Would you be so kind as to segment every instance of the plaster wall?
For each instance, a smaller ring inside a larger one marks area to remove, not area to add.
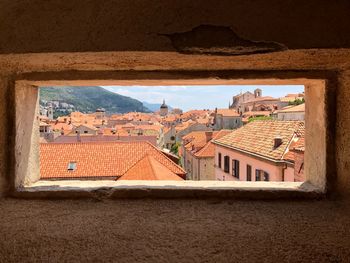
[[[214,160],[214,157],[210,158],[200,158],[200,180],[213,180],[217,179],[215,177]]]
[[[284,121],[293,120],[301,120],[301,121],[305,120],[305,112],[291,112],[289,113],[277,113],[277,119],[280,120],[286,120]]]
[[[239,173],[239,181],[247,181],[247,165],[251,165],[252,169],[252,173],[251,176],[253,181],[255,181],[255,170],[257,169],[265,171],[269,174],[269,181],[282,181],[282,171],[281,167],[266,161],[259,160],[255,158],[246,155],[222,146],[215,145],[215,163],[216,161],[215,170],[215,176],[217,180],[224,181],[222,180],[229,181],[234,181],[238,179],[232,176],[232,160],[237,160],[240,162],[239,167],[240,172]],[[229,156],[229,173],[224,173],[224,156]],[[219,168],[218,163],[218,154],[221,153],[222,159],[222,166],[223,167]],[[288,177],[284,179],[287,180],[292,178]]]

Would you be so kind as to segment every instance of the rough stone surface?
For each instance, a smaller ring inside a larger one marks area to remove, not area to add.
[[[349,17],[350,1],[296,0],[267,0],[263,1],[231,0],[214,1],[210,0],[185,1],[121,0],[75,0],[68,1],[46,0],[1,0],[0,5],[0,53],[0,57],[0,114],[0,195],[5,193],[14,175],[14,162],[11,158],[14,152],[14,85],[8,85],[8,78],[52,81],[66,79],[68,84],[73,79],[129,79],[173,79],[180,75],[191,79],[200,76],[225,78],[225,73],[214,73],[219,70],[229,71],[238,78],[253,77],[280,78],[282,70],[288,70],[282,78],[307,77],[319,78],[326,75],[333,79],[330,95],[336,97],[335,102],[328,104],[335,113],[331,122],[334,131],[328,138],[334,146],[335,165],[330,158],[327,162],[327,172],[331,175],[332,191],[343,195],[335,201],[244,201],[162,200],[112,201],[80,200],[42,201],[6,199],[0,199],[0,262],[32,262],[39,261],[62,262],[145,262],[282,262],[349,262],[350,226],[350,206],[346,200],[350,198],[350,104],[350,50]],[[179,54],[166,34],[187,32],[201,25],[211,25],[229,27],[241,38],[252,41],[276,42],[288,47],[287,51],[255,55],[228,57]],[[89,51],[97,53],[22,54],[32,52],[75,52]],[[101,76],[97,71],[105,71]],[[121,51],[109,53],[103,51]]]
[[[349,204],[329,201],[277,202],[258,202],[183,200],[161,200],[107,201],[99,202],[87,200],[39,201],[4,199],[0,201],[0,210],[2,214],[0,218],[0,262],[213,262],[349,262],[350,254],[349,248],[350,238]]]
[[[188,54],[198,54],[235,55],[243,55],[274,52],[288,49],[285,46],[274,42],[246,40],[237,35],[232,29],[228,27],[207,25],[201,25],[189,31],[181,33],[165,34],[160,34],[169,37],[173,46],[178,52]]]
[[[340,74],[339,79],[339,84],[337,98],[337,115],[336,136],[337,140],[336,145],[337,181],[338,191],[342,193],[346,193],[350,195],[350,133],[350,102],[349,104],[350,96],[350,71],[345,71]]]
[[[6,111],[6,92],[7,90],[5,86],[5,82],[4,80],[0,81],[0,134],[3,134],[3,136],[0,136],[0,160],[2,160],[0,163],[0,196],[1,198],[3,192],[5,192],[7,181],[5,177],[5,174],[7,170],[6,164],[5,159],[6,161],[6,154],[7,136],[7,131],[6,118],[7,120]]]
[[[348,34],[350,22],[349,12],[350,2],[346,0],[329,1],[319,0],[287,0],[283,1],[275,0],[248,1],[244,0],[195,0],[191,1],[183,0],[172,1],[156,0],[104,0],[102,5],[100,0],[87,0],[83,2],[79,0],[62,1],[52,0],[2,0],[0,4],[0,53],[59,52],[136,50],[143,51],[168,51],[174,49],[168,38],[158,34],[169,34],[189,31],[200,25],[213,25],[230,27],[240,36],[245,39],[259,41],[271,41],[283,44],[290,49],[307,48],[331,48],[350,47],[350,35]]]

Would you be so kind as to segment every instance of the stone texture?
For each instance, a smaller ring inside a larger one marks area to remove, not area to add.
[[[235,0],[221,0],[220,2],[211,0],[196,0],[189,2],[185,0],[170,1],[158,0],[105,0],[102,5],[99,0],[85,0],[82,5],[81,0],[62,1],[50,0],[45,1],[39,0],[2,0],[0,4],[0,53],[58,52],[101,51],[125,51],[129,50],[150,51],[165,51],[174,50],[170,40],[161,34],[169,34],[190,31],[194,28],[201,25],[229,26],[241,37],[248,40],[276,42],[284,45],[290,49],[307,48],[331,48],[350,47],[350,37],[348,33],[350,20],[349,14],[350,4],[348,0],[339,0],[331,3],[323,0],[287,0],[283,1],[273,0],[257,1]]]
[[[337,168],[334,172],[337,176],[337,187],[339,192],[345,194],[346,196],[350,195],[350,106],[349,102],[350,98],[350,71],[345,71],[340,74],[339,78],[339,82],[337,98],[337,106],[336,145],[336,158]]]
[[[0,237],[0,262],[214,262],[348,262],[350,257],[349,245],[350,241],[350,204],[331,201],[282,201],[264,202],[260,201],[178,200],[119,200],[98,202],[89,200],[66,200],[58,201],[1,199],[0,204]]]
[[[321,48],[350,48],[349,20],[350,1],[344,0],[335,1],[311,0],[272,0],[260,1],[232,0],[214,1],[209,0],[195,1],[107,0],[102,2],[97,0],[48,1],[4,0],[0,3],[0,53],[10,55],[0,55],[0,73],[7,78],[54,81],[65,79],[67,84],[74,83],[73,79],[98,80],[96,84],[102,84],[100,79],[136,79],[147,80],[167,78],[174,79],[185,72],[186,78],[211,77],[226,77],[225,72],[214,73],[219,70],[229,71],[237,78],[253,77],[278,78],[332,77],[333,88],[328,95],[336,99],[329,101],[333,131],[327,138],[334,147],[335,165],[330,157],[327,162],[332,184],[332,193],[342,193],[335,201],[233,201],[167,200],[109,201],[99,202],[87,200],[66,201],[38,201],[7,199],[0,199],[0,262],[41,261],[106,261],[135,262],[139,261],[228,262],[284,261],[295,262],[349,262],[349,204],[345,201],[350,198],[350,121],[349,117],[350,81],[350,49],[316,49]],[[276,42],[284,45],[290,50],[257,55],[227,57],[178,54],[166,34],[182,33],[204,24],[230,27],[240,37],[248,40]],[[14,87],[6,80],[0,80],[0,134],[0,178],[0,194],[4,194],[9,186],[9,178],[14,175],[11,159],[14,151]],[[28,52],[71,52],[90,51],[99,53],[22,54]],[[134,51],[107,53],[103,51]],[[291,50],[305,48],[311,50]],[[141,51],[161,51],[147,53]],[[289,70],[281,75],[281,70]],[[254,84],[264,84],[261,80]]]
[[[0,191],[0,198],[6,191],[8,186],[8,182],[6,176],[6,174],[8,167],[6,166],[7,162],[6,162],[8,153],[7,152],[6,153],[8,140],[7,135],[8,137],[7,129],[8,127],[6,122],[7,118],[6,103],[7,91],[6,80],[4,79],[0,79],[0,134],[3,134],[0,137]]]
[[[15,165],[15,172],[16,176],[14,184],[16,188],[21,185],[26,185],[35,182],[40,179],[39,162],[39,144],[38,144],[40,135],[38,130],[39,122],[37,115],[39,111],[39,101],[38,88],[34,86],[28,85],[22,82],[23,83],[16,84],[15,91],[16,96],[15,100],[16,106],[14,119],[16,120],[16,127],[15,158],[16,156]]]

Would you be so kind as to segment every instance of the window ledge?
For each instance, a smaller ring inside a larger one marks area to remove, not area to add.
[[[293,182],[254,182],[232,181],[106,181],[69,180],[51,181],[46,181],[42,180],[35,183],[29,186],[18,188],[12,196],[22,198],[119,198],[211,198],[234,199],[318,199],[323,197],[324,193],[319,189],[309,183]]]

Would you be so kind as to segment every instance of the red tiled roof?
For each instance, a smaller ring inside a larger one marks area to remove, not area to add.
[[[285,121],[267,120],[265,121],[254,121],[240,128],[221,138],[214,141],[214,143],[231,148],[250,153],[259,155],[266,158],[277,160],[281,160],[289,145],[292,139],[300,128],[304,126],[304,122],[298,121]],[[274,137],[278,137],[282,138],[282,144],[275,148],[274,145]]]
[[[305,150],[305,138],[303,137],[299,139],[295,144],[293,148],[293,150],[298,151],[304,152]]]
[[[262,97],[257,97],[251,100],[245,102],[245,103],[249,103],[263,101],[278,101],[279,99],[271,97],[272,96],[264,96]]]
[[[230,109],[217,109],[217,114],[220,114],[224,116],[225,117],[238,117],[241,115],[239,114],[238,114],[236,110]]]
[[[188,141],[188,143],[184,146],[186,150],[191,150],[192,148],[193,147],[198,150],[205,146],[207,142],[206,132],[204,131],[193,131],[186,135],[182,138],[184,142]]]
[[[278,113],[296,112],[305,112],[305,103],[295,106],[289,107],[288,108],[286,107],[280,110],[278,110]]]
[[[215,155],[215,146],[212,141],[210,141],[200,150],[196,153],[195,152],[195,156],[200,158],[200,157],[204,158],[209,157],[214,157]],[[232,130],[221,130],[217,132],[214,132],[213,136],[213,140],[219,139],[228,134],[232,132]]]
[[[186,172],[183,169],[168,158],[159,150],[148,142],[141,141],[139,142],[102,142],[80,143],[58,143],[40,144],[40,174],[42,179],[59,178],[74,178],[109,177],[119,177],[125,174],[138,162],[148,155],[168,169],[170,174],[174,173],[183,178]],[[76,170],[72,171],[67,170],[69,162],[76,162]]]
[[[173,172],[168,168],[153,157],[147,154],[145,157],[140,160],[123,175],[119,180],[176,180],[178,181],[183,179]]]

